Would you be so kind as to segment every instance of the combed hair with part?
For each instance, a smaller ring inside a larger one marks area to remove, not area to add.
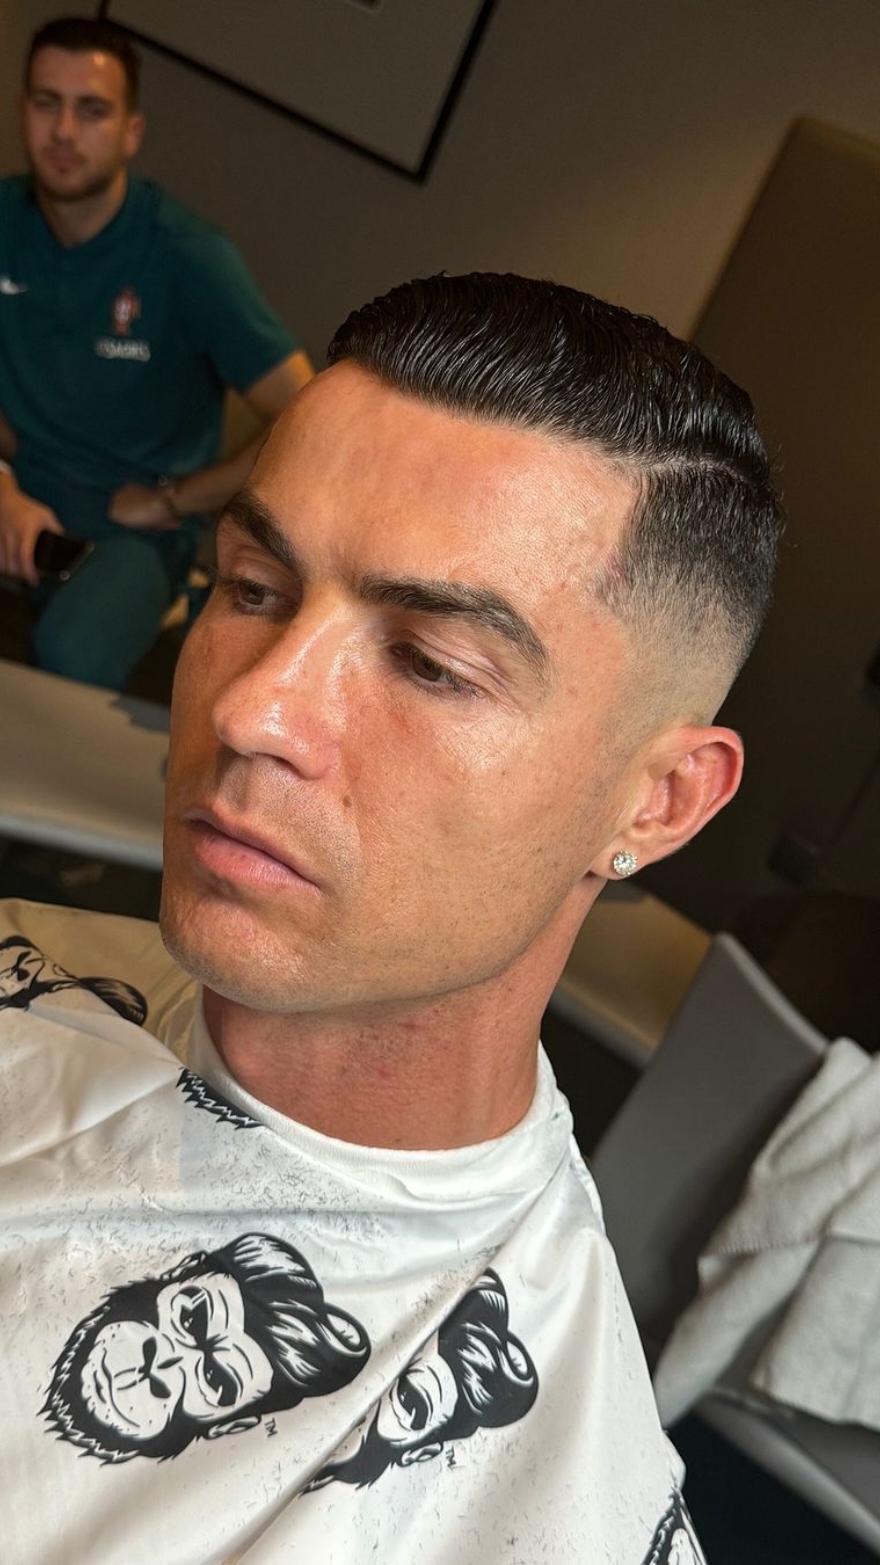
[[[749,397],[695,348],[674,337],[654,320],[562,285],[508,274],[474,273],[461,276],[439,275],[401,285],[350,315],[329,344],[329,362],[352,360],[396,390],[456,414],[588,443],[617,463],[636,482],[637,499],[623,537],[595,589],[619,617],[647,630],[661,618],[684,643],[704,642],[703,654],[728,666],[731,677],[747,656],[769,606],[782,514]]]

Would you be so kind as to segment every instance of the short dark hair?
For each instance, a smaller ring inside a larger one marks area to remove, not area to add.
[[[112,55],[120,62],[125,75],[127,107],[131,110],[137,109],[140,92],[140,59],[127,34],[114,24],[103,19],[79,16],[65,16],[48,22],[34,33],[26,55],[24,71],[24,88],[29,89],[32,63],[36,54],[44,48],[52,47],[73,52],[89,52],[98,51]]]
[[[406,283],[351,314],[330,342],[329,361],[352,360],[400,392],[455,413],[592,444],[634,477],[639,491],[628,526],[597,587],[600,597],[624,619],[655,626],[659,615],[735,673],[752,646],[770,601],[782,514],[750,399],[693,346],[677,339],[655,321],[566,286],[509,274],[475,273],[459,276],[438,275]]]

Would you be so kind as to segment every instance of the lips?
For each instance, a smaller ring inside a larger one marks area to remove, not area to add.
[[[200,806],[185,810],[183,818],[190,831],[191,839],[198,855],[207,866],[225,878],[268,880],[295,880],[314,886],[319,883],[309,867],[291,858],[285,846],[242,822],[227,818],[211,808]]]

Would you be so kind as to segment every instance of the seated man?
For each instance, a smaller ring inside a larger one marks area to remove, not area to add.
[[[757,630],[772,580],[779,511],[747,396],[654,322],[552,283],[480,274],[412,282],[350,316],[330,347],[331,364],[281,418],[219,525],[217,585],[182,652],[172,713],[161,954],[148,924],[9,904],[0,961],[0,1159],[8,1252],[0,1279],[8,1342],[0,1405],[7,1490],[3,1560],[151,1561],[374,1562],[598,1561],[690,1565],[702,1558],[680,1496],[681,1465],[660,1428],[644,1360],[567,1110],[538,1041],[541,1018],[578,928],[604,884],[683,846],[737,790],[742,745],[712,718]]]
[[[20,124],[31,176],[0,180],[0,572],[30,584],[39,616],[34,633],[34,659],[43,668],[112,688],[123,686],[132,667],[156,637],[165,610],[187,578],[200,515],[217,510],[247,477],[262,435],[226,462],[218,462],[225,387],[240,390],[264,420],[275,417],[312,373],[308,359],[269,309],[233,246],[222,234],[149,182],[128,179],[127,164],[141,143],[145,120],[138,110],[138,61],[125,34],[101,20],[68,18],[47,24],[33,38],[27,58]],[[62,586],[38,585],[33,546],[47,528],[95,540],[97,547],[76,575]]]

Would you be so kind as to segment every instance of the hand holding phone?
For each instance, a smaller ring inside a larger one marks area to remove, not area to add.
[[[36,539],[43,530],[62,534],[63,529],[51,508],[35,500],[20,490],[12,473],[0,472],[0,572],[37,587],[39,580],[33,557]]]
[[[66,582],[92,551],[93,542],[66,534],[59,534],[46,529],[38,534],[34,550],[34,565],[41,579],[62,582]]]

